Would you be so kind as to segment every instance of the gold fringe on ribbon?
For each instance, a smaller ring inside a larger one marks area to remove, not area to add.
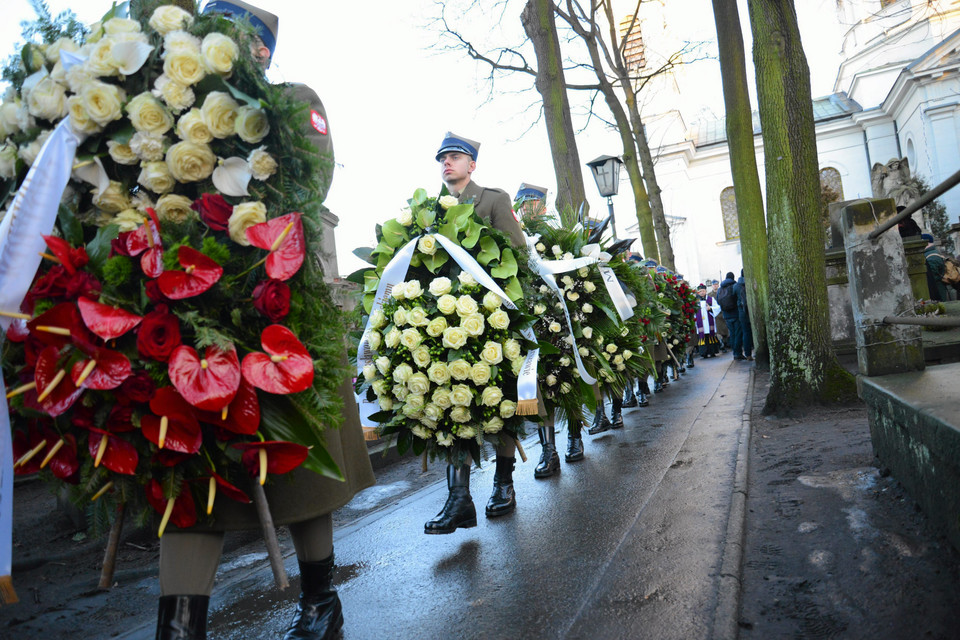
[[[515,413],[518,415],[534,415],[538,414],[538,402],[536,398],[531,399],[525,399],[518,402]]]
[[[0,601],[4,604],[13,604],[19,602],[19,599],[13,586],[12,581],[12,577],[9,575],[0,576]]]
[[[366,441],[375,441],[379,439],[379,436],[376,428],[368,427],[362,427],[364,439]]]

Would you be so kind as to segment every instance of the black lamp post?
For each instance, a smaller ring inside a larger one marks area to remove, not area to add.
[[[603,155],[587,163],[591,170],[601,196],[607,198],[608,209],[612,227],[613,239],[617,241],[617,236],[612,197],[618,193],[620,169],[623,163],[619,157]]]

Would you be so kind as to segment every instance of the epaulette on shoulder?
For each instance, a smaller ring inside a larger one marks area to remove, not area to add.
[[[484,192],[485,191],[489,191],[501,194],[508,195],[505,191],[499,188],[493,187],[483,187]]]

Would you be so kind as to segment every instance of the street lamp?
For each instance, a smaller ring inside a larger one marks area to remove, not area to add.
[[[607,198],[608,209],[612,227],[613,239],[617,241],[617,236],[612,197],[617,194],[619,181],[620,169],[623,163],[619,157],[603,155],[587,163],[592,172],[601,196]]]

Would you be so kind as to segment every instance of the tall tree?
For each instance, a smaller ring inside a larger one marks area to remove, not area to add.
[[[812,402],[827,402],[856,396],[853,379],[837,362],[831,343],[822,235],[819,219],[819,184],[817,151],[808,68],[800,37],[793,0],[748,0],[754,44],[753,52],[765,156],[771,306],[767,328],[771,368],[771,385],[764,412],[781,414],[790,413]]]
[[[528,0],[521,14],[521,22],[526,33],[532,42],[537,60],[537,69],[535,85],[542,98],[544,114],[557,183],[556,209],[564,222],[569,222],[565,217],[577,211],[582,204],[586,206],[586,199],[582,170],[574,133],[563,67],[563,61],[556,26],[552,0]]]
[[[756,350],[756,359],[763,366],[769,365],[766,328],[769,311],[768,286],[768,252],[762,193],[758,175],[751,109],[748,90],[743,39],[737,2],[728,0],[712,0],[718,40],[719,58],[724,97],[726,129],[736,202],[748,303]]]

